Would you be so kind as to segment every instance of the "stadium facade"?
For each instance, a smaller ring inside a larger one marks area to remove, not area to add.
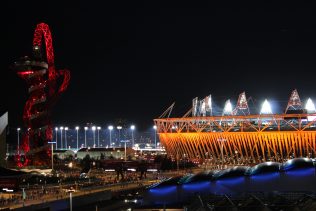
[[[265,100],[259,113],[251,114],[245,92],[240,94],[234,109],[229,99],[226,101],[222,115],[213,115],[212,108],[212,99],[211,95],[201,100],[193,99],[192,107],[182,118],[166,118],[163,115],[171,112],[172,107],[166,110],[160,118],[154,120],[160,140],[169,155],[173,156],[176,159],[186,158],[187,159],[207,159],[222,160],[232,158],[236,158],[257,163],[270,160],[275,161],[280,161],[295,157],[315,157],[316,123],[316,119],[315,106],[310,98],[304,106],[298,94],[297,90],[293,90],[287,105],[283,113],[279,114],[273,113],[269,102]]]

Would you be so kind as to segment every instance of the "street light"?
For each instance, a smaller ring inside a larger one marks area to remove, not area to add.
[[[155,150],[157,148],[156,143],[156,136],[157,126],[155,124],[153,127],[155,134],[154,133],[155,146]]]
[[[99,133],[99,132],[101,128],[101,127],[98,126],[97,128],[98,132],[98,147],[100,147]]]
[[[86,132],[88,129],[88,127],[84,127],[85,133],[85,147],[87,147],[86,136]]]
[[[120,131],[122,128],[122,126],[117,126],[117,128],[119,132],[119,143],[120,141]]]
[[[55,127],[56,135],[55,133],[56,141],[56,151],[57,149],[57,143],[58,137],[57,139],[58,135],[58,127]]]
[[[125,140],[123,140],[119,142],[124,142],[125,146],[124,144],[125,148],[124,146],[125,150],[125,153],[124,151],[125,157],[125,163],[127,159],[126,158],[126,143],[130,141],[128,140],[123,141]]]
[[[78,136],[79,126],[77,126],[75,127],[77,134],[77,152],[79,147],[78,144]]]
[[[96,127],[94,126],[92,127],[93,135],[94,145],[93,146],[95,149],[95,133]]]
[[[53,142],[47,142],[51,144],[51,158],[52,170],[53,172],[53,144],[55,144],[55,142],[51,141]]]
[[[110,139],[110,145],[109,143],[110,147],[112,142],[111,137],[111,131],[113,130],[113,126],[111,124],[109,127],[108,125]]]
[[[66,150],[68,148],[67,141],[67,137],[66,132],[68,131],[68,127],[65,127],[65,140]]]
[[[17,142],[18,140],[17,149],[19,155],[20,153],[20,142],[19,144],[20,140],[19,142],[19,136],[20,128],[17,128]]]
[[[63,147],[62,134],[62,132],[64,128],[62,127],[60,127],[61,133],[61,150]]]
[[[134,145],[134,134],[133,133],[135,129],[135,125],[131,125],[130,130],[131,128],[132,142],[132,148]]]
[[[76,191],[75,190],[71,188],[71,189],[66,190],[67,193],[69,193],[70,207],[70,209],[68,210],[72,211],[72,193]]]

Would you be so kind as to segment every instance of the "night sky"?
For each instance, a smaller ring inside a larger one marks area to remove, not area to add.
[[[145,130],[153,126],[152,119],[157,117],[175,101],[176,105],[173,116],[180,116],[190,109],[192,98],[197,96],[201,98],[212,93],[215,106],[222,108],[226,99],[230,98],[234,104],[240,92],[246,91],[247,97],[251,96],[258,105],[267,98],[283,109],[292,90],[297,88],[303,102],[309,97],[316,101],[316,73],[316,28],[315,9],[307,5],[303,9],[299,5],[289,8],[279,7],[270,5],[250,8],[227,4],[225,8],[205,3],[186,3],[182,1],[173,4],[169,2],[161,3],[150,1],[99,1],[94,3],[90,1],[66,1],[62,3],[38,1],[27,1],[19,2],[9,1],[1,6],[1,37],[0,41],[1,51],[1,98],[0,111],[9,110],[10,126],[22,125],[22,110],[27,97],[26,83],[8,68],[20,56],[31,55],[33,34],[37,23],[46,22],[51,28],[55,53],[55,62],[57,69],[68,68],[71,72],[71,80],[68,89],[55,106],[53,113],[53,122],[57,124],[80,125],[89,122],[104,126],[124,118],[128,124],[133,123],[141,130]]]

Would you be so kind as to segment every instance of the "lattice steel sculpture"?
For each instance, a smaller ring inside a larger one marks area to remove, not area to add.
[[[21,154],[17,155],[17,160],[18,166],[33,165],[49,165],[50,161],[51,151],[47,143],[53,139],[53,133],[51,119],[51,110],[57,99],[67,88],[70,80],[70,72],[67,70],[56,70],[54,62],[54,51],[53,49],[51,33],[48,25],[44,23],[39,23],[35,30],[33,42],[33,58],[24,57],[14,63],[13,68],[21,78],[22,78],[27,82],[29,97],[24,107],[23,119],[26,129],[23,135],[21,150],[24,155],[22,160]],[[46,62],[42,55],[42,42],[45,41],[46,53]]]

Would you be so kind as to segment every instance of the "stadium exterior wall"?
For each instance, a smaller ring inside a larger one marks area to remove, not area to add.
[[[177,157],[181,158],[186,156],[190,159],[198,158],[207,159],[212,155],[213,158],[221,158],[221,150],[223,150],[223,154],[229,156],[235,156],[252,158],[253,160],[258,161],[266,160],[271,157],[289,158],[291,156],[298,157],[315,156],[315,152],[316,148],[315,144],[316,136],[316,131],[278,131],[274,132],[208,132],[186,133],[159,133],[159,137],[162,143],[165,147],[168,154]]]

